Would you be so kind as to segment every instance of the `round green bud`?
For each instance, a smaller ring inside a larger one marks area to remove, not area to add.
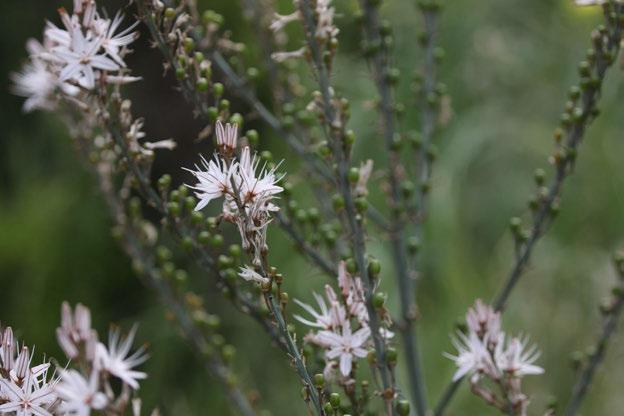
[[[535,170],[534,177],[535,181],[538,186],[542,186],[543,185],[545,181],[546,173],[543,169],[539,168]]]
[[[186,71],[184,68],[180,67],[178,67],[175,72],[176,76],[177,79],[180,80],[184,79],[186,76]]]
[[[173,256],[171,250],[168,248],[164,246],[159,246],[156,248],[156,252],[157,260],[161,263],[171,260],[172,256]]]
[[[406,400],[400,400],[397,402],[396,409],[399,416],[408,416],[410,412],[410,403]]]
[[[333,208],[337,211],[344,209],[345,203],[344,198],[339,194],[335,194],[332,198],[332,202]]]
[[[420,248],[421,243],[418,237],[413,236],[408,239],[407,247],[408,245],[408,250],[413,254],[417,252]]]
[[[158,183],[159,188],[161,191],[165,191],[171,184],[172,179],[170,175],[169,174],[165,174],[159,178]]]
[[[202,17],[204,24],[209,24],[211,23],[219,26],[223,24],[224,19],[223,16],[213,10],[207,10],[203,13]]]
[[[327,141],[322,141],[319,145],[317,149],[318,154],[323,157],[326,157],[330,155],[331,153],[331,149],[328,144]]]
[[[349,168],[348,177],[349,182],[353,184],[357,183],[360,177],[360,173],[358,168],[354,167]]]
[[[385,75],[385,78],[387,83],[392,85],[396,85],[399,81],[400,77],[400,70],[397,68],[389,68]]]
[[[355,132],[352,130],[346,130],[344,134],[344,139],[346,145],[351,146],[354,144],[356,137]]]
[[[213,93],[216,98],[217,96],[217,98],[222,96],[224,91],[224,87],[222,83],[218,82],[217,82],[213,84]]]
[[[237,280],[238,279],[238,275],[236,271],[232,268],[228,268],[224,270],[223,269],[222,276],[223,278],[226,283],[226,284],[230,285],[234,284]]]
[[[579,98],[581,93],[581,91],[579,87],[577,86],[571,86],[569,92],[569,97],[573,100],[575,100]]]
[[[222,270],[233,266],[234,262],[232,258],[230,256],[224,255],[223,254],[218,256],[217,263],[218,267]]]
[[[223,245],[224,241],[224,239],[222,235],[220,234],[214,234],[211,239],[210,241],[210,245],[213,247],[219,247]]]
[[[406,198],[408,198],[412,195],[413,195],[415,189],[415,185],[412,181],[408,180],[406,180],[401,183],[401,190],[403,194]]]
[[[231,256],[235,258],[236,258],[240,257],[242,253],[242,249],[240,245],[236,244],[233,244],[229,246],[228,251]]]
[[[366,198],[362,196],[358,197],[354,200],[356,210],[360,213],[365,213],[368,208],[368,202]]]
[[[230,107],[230,101],[226,99],[221,99],[219,102],[218,106],[220,111],[223,112],[228,112]]]
[[[314,375],[314,383],[317,388],[323,388],[325,381],[323,374],[322,374],[319,373]]]
[[[191,216],[191,222],[196,225],[201,224],[204,220],[204,215],[199,211],[192,211]]]
[[[386,296],[383,292],[378,292],[373,295],[373,297],[372,302],[374,307],[377,308],[382,308],[385,304],[386,300]]]
[[[385,353],[387,364],[392,365],[396,364],[398,356],[397,350],[391,347],[386,350],[386,355]]]
[[[273,160],[273,156],[271,152],[267,150],[265,150],[260,153],[260,157],[262,161],[269,162]]]
[[[186,236],[182,238],[181,244],[183,249],[188,252],[189,251],[191,251],[194,247],[194,243],[192,238],[187,236]]]
[[[175,17],[176,15],[175,9],[168,7],[167,9],[166,7],[164,14],[166,18],[171,19]]]
[[[255,80],[259,77],[259,73],[260,73],[258,69],[254,67],[249,67],[247,70],[247,77],[251,80]]]
[[[350,258],[346,259],[346,267],[347,271],[351,274],[355,274],[357,271],[357,265],[355,261],[351,256]]]
[[[308,218],[312,224],[318,224],[318,223],[320,219],[320,213],[318,209],[314,207],[313,207],[308,210],[307,215]]]
[[[175,265],[171,262],[165,262],[162,266],[162,270],[163,276],[167,278],[171,278],[175,272]]]
[[[210,106],[207,110],[207,114],[210,121],[212,122],[216,121],[217,118],[219,114],[219,110],[215,107],[214,106]]]
[[[201,231],[198,235],[198,242],[203,245],[209,244],[211,240],[211,236],[209,232],[207,231]]]
[[[522,224],[522,220],[518,217],[514,217],[510,219],[510,228],[513,233],[516,234],[518,233],[520,229]]]
[[[224,359],[226,362],[230,362],[234,357],[236,352],[236,348],[233,346],[229,344],[222,346],[222,355]]]
[[[329,415],[333,412],[333,408],[331,404],[332,403],[327,402],[326,404],[325,402],[324,408],[323,406],[324,412],[328,415]]]
[[[591,69],[591,64],[587,61],[581,61],[578,66],[578,70],[580,75],[582,76],[586,76],[590,75]]]
[[[197,87],[198,91],[203,92],[204,92],[208,91],[209,87],[209,83],[207,79],[203,77],[200,77],[197,81]]]
[[[180,208],[180,204],[177,202],[169,202],[167,205],[168,210],[169,214],[175,216],[179,215],[181,210]]]
[[[369,259],[368,268],[368,272],[370,277],[375,278],[380,274],[381,269],[381,265],[379,261],[375,258],[371,258]]]
[[[331,393],[329,397],[329,402],[334,409],[338,408],[340,405],[341,399],[339,394],[337,393]]]
[[[189,37],[186,37],[183,42],[184,48],[187,53],[192,51],[194,49],[195,45],[195,43],[193,39]]]
[[[259,135],[257,131],[253,129],[249,130],[248,130],[245,135],[247,138],[250,144],[255,145],[259,142]]]

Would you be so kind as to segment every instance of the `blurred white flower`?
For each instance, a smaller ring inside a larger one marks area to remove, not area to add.
[[[304,324],[314,328],[318,328],[328,330],[341,327],[346,321],[346,310],[339,302],[335,293],[331,286],[326,285],[325,290],[329,305],[325,302],[324,298],[313,291],[313,295],[319,307],[320,311],[319,313],[311,306],[294,298],[295,303],[301,307],[312,316],[313,320],[309,320],[299,315],[294,315],[295,319]]]
[[[232,187],[231,179],[237,168],[237,164],[233,163],[228,167],[225,161],[215,155],[213,160],[207,161],[203,156],[201,157],[203,169],[196,165],[196,170],[185,169],[194,175],[199,182],[194,186],[189,186],[189,188],[194,189],[199,202],[195,208],[196,211],[201,210],[213,200],[233,192]]]
[[[544,369],[533,364],[539,358],[540,353],[534,344],[526,350],[528,343],[528,339],[514,338],[509,339],[506,348],[504,346],[505,342],[504,338],[500,340],[497,346],[495,356],[497,366],[502,371],[514,377],[522,377],[526,375],[538,375],[544,373]]]
[[[244,267],[240,267],[239,276],[245,280],[248,281],[252,281],[256,282],[260,284],[265,284],[269,283],[269,279],[260,275],[260,274],[256,272],[251,268],[246,266]]]
[[[92,409],[97,410],[103,409],[107,405],[108,400],[105,394],[99,391],[99,372],[94,368],[91,372],[88,381],[82,374],[75,370],[62,370],[60,381],[55,387],[55,392],[62,401],[58,409],[65,414],[80,416],[88,416]]]
[[[455,356],[445,353],[446,357],[454,361],[458,368],[453,377],[453,382],[470,375],[473,382],[479,379],[483,374],[497,379],[499,373],[486,346],[476,333],[470,331],[468,335],[458,332],[456,337],[452,339],[453,344],[459,353]]]
[[[49,364],[46,364],[26,370],[25,378],[18,383],[13,379],[8,380],[0,377],[0,389],[6,402],[0,405],[0,413],[7,413],[14,412],[18,415],[23,416],[52,416],[49,408],[56,400],[56,395],[54,391],[54,385],[56,381],[48,382],[46,378]]]
[[[113,375],[135,390],[139,388],[138,380],[144,379],[148,376],[146,374],[132,369],[146,361],[148,357],[143,346],[130,355],[131,349],[137,328],[135,325],[125,338],[121,339],[120,333],[119,329],[112,329],[109,333],[108,348],[100,342],[97,346],[96,360],[101,369]]]

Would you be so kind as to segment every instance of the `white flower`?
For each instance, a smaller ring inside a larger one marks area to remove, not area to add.
[[[27,370],[25,379],[18,385],[14,379],[8,380],[1,377],[0,382],[1,390],[6,402],[0,406],[0,413],[5,413],[14,412],[18,415],[23,416],[52,416],[48,409],[51,404],[56,400],[56,395],[54,391],[54,382],[49,383],[46,379],[49,363]]]
[[[367,357],[367,351],[364,347],[369,338],[371,333],[369,327],[363,327],[353,333],[348,320],[342,327],[341,333],[326,331],[320,331],[315,338],[319,343],[327,349],[326,357],[331,360],[339,359],[339,365],[341,374],[346,377],[351,373],[352,368],[352,364],[354,357],[359,358]]]
[[[544,369],[533,364],[539,358],[540,354],[536,346],[531,346],[526,352],[525,350],[528,344],[528,339],[523,340],[519,338],[511,338],[508,342],[508,346],[504,348],[505,341],[503,336],[497,346],[495,356],[497,366],[502,371],[514,377],[522,377],[526,375],[536,375],[544,373]]]
[[[227,151],[232,151],[236,149],[237,145],[237,124],[233,124],[227,123],[224,125],[219,119],[216,123],[216,131],[217,145],[223,148]]]
[[[63,63],[63,68],[60,73],[60,80],[65,81],[72,80],[87,89],[93,89],[95,85],[95,70],[116,71],[122,67],[103,54],[98,54],[102,44],[102,38],[88,39],[84,35],[81,28],[75,27],[71,32],[71,42],[68,47],[62,46],[53,50],[53,54]]]
[[[140,23],[137,21],[127,28],[116,34],[115,33],[123,20],[123,15],[118,12],[112,21],[108,19],[103,19],[99,18],[95,20],[93,24],[95,31],[101,38],[101,46],[104,50],[119,66],[124,67],[126,66],[120,54],[121,49],[133,42],[137,39],[139,35],[137,31],[133,32],[131,31]]]
[[[367,196],[368,192],[367,185],[373,170],[374,162],[370,159],[365,162],[361,163],[359,170],[359,177],[354,189],[354,194],[361,196]]]
[[[458,331],[457,336],[458,337],[451,339],[458,352],[457,356],[445,353],[446,357],[453,360],[458,368],[453,377],[453,381],[457,381],[467,375],[476,377],[472,380],[475,381],[483,374],[496,378],[498,374],[495,364],[492,360],[491,355],[486,346],[476,333],[471,332],[467,335]]]
[[[275,52],[271,54],[271,58],[275,61],[279,63],[284,62],[291,59],[297,59],[301,58],[305,56],[307,52],[307,47],[303,47],[293,51],[289,51]]]
[[[80,348],[84,346],[85,358],[91,362],[95,356],[95,347],[98,339],[96,331],[91,328],[91,314],[89,309],[80,303],[76,305],[74,312],[72,313],[71,307],[67,302],[63,302],[61,310],[61,326],[56,330],[57,340],[66,355],[70,359],[74,359],[78,357],[80,353]]]
[[[282,192],[284,189],[276,184],[281,178],[276,175],[276,171],[277,167],[267,170],[264,165],[256,177],[256,173],[260,162],[255,154],[252,158],[250,149],[247,145],[241,152],[239,170],[239,181],[238,185],[240,194],[240,198],[243,203],[247,203],[253,201],[259,196],[263,198],[271,199],[273,196]]]
[[[477,299],[474,306],[467,311],[466,318],[466,322],[469,330],[477,334],[479,338],[494,342],[499,338],[501,323],[500,313],[495,311],[491,306],[487,305],[479,299]]]
[[[232,187],[231,178],[237,168],[237,163],[232,163],[229,168],[225,161],[221,160],[215,155],[214,160],[207,161],[202,155],[202,163],[204,170],[196,165],[196,171],[185,169],[194,175],[199,182],[196,186],[188,186],[198,192],[195,193],[199,201],[198,205],[195,208],[196,211],[203,209],[209,202],[222,196],[232,193]]]
[[[80,416],[89,416],[91,409],[100,410],[107,406],[108,400],[105,394],[99,391],[99,387],[98,382],[99,374],[97,370],[93,369],[88,380],[81,374],[77,370],[62,370],[60,382],[55,386],[55,390],[59,398],[63,400],[60,406],[59,410],[65,414]]]
[[[300,19],[300,11],[296,11],[288,15],[281,15],[277,13],[274,14],[274,18],[269,27],[270,31],[277,32],[281,30],[289,23]]]
[[[244,267],[240,267],[239,276],[247,281],[252,281],[256,282],[260,284],[266,284],[270,282],[268,278],[262,276],[251,268],[246,266]]]
[[[97,363],[103,371],[104,370],[123,381],[127,385],[136,390],[139,386],[138,381],[147,377],[146,373],[133,370],[133,368],[145,362],[148,357],[145,353],[145,349],[143,346],[133,353],[129,355],[137,328],[135,325],[125,338],[120,339],[120,333],[118,329],[112,329],[109,333],[108,349],[104,344],[100,343],[97,346]]]
[[[294,300],[296,304],[303,308],[306,311],[314,318],[314,321],[309,320],[298,315],[294,315],[294,318],[300,322],[311,327],[327,330],[341,327],[346,321],[346,312],[343,306],[339,303],[335,292],[328,284],[325,287],[326,296],[329,302],[329,307],[325,302],[324,298],[313,291],[313,295],[319,307],[320,311],[319,313],[311,306],[302,302],[297,299]]]
[[[27,98],[23,106],[24,112],[29,112],[38,109],[52,110],[55,106],[51,96],[55,88],[57,80],[55,76],[49,72],[44,63],[36,59],[28,63],[18,72],[10,74],[12,83],[13,81],[12,92],[16,95]]]

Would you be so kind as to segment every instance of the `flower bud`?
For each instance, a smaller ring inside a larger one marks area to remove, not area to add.
[[[222,96],[224,91],[224,87],[222,83],[218,82],[217,82],[213,84],[213,93],[215,97],[220,97]]]
[[[408,416],[410,412],[410,405],[408,401],[406,400],[400,400],[397,402],[396,409],[399,416]]]
[[[374,258],[369,259],[368,270],[369,275],[371,278],[375,278],[379,275],[381,270],[381,266],[380,262],[376,259]]]
[[[329,397],[329,402],[334,409],[337,409],[340,405],[341,399],[339,394],[337,393],[331,393]]]
[[[391,347],[386,350],[386,355],[385,353],[387,365],[395,365],[397,361],[398,355],[397,350]]]
[[[323,374],[322,374],[319,373],[314,375],[314,383],[316,387],[320,389],[324,387],[325,381]]]
[[[374,307],[379,309],[383,307],[385,303],[386,299],[386,295],[385,294],[381,292],[376,292],[373,296],[372,302]]]
[[[360,175],[359,169],[355,167],[351,167],[348,173],[348,179],[351,184],[354,184],[358,182]]]
[[[353,275],[354,274],[357,272],[357,265],[355,261],[352,257],[351,257],[347,259],[345,263],[346,264],[346,268],[349,273]]]

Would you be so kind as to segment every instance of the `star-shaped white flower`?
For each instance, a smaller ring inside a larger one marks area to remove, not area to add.
[[[76,370],[62,370],[60,382],[55,387],[55,391],[62,402],[59,409],[66,414],[80,416],[88,416],[92,409],[97,410],[103,409],[107,405],[108,400],[105,394],[99,391],[99,372],[94,367],[88,380]]]
[[[135,390],[139,388],[138,380],[146,379],[147,374],[132,369],[146,361],[148,357],[145,353],[145,349],[143,346],[130,355],[130,351],[137,329],[135,325],[125,338],[121,339],[119,329],[112,329],[109,333],[108,349],[104,344],[100,343],[97,345],[96,356],[97,364],[102,370],[106,371],[116,377]]]
[[[321,331],[316,335],[315,339],[327,348],[326,357],[331,360],[339,359],[339,366],[341,374],[346,377],[351,373],[354,357],[359,358],[366,357],[368,352],[364,347],[369,338],[371,333],[369,327],[363,327],[352,333],[351,326],[347,320],[342,327],[342,332]]]

